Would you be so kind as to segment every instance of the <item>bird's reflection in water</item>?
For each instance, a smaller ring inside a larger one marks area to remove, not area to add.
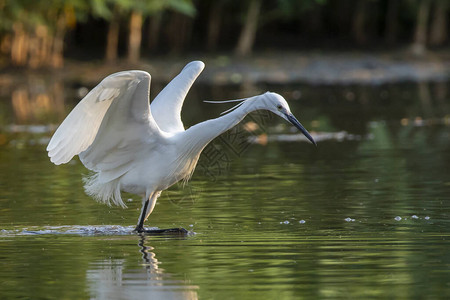
[[[147,240],[146,236],[142,234],[139,244],[143,259],[142,268],[133,267],[127,259],[116,259],[110,258],[95,262],[91,266],[87,273],[87,279],[89,286],[90,298],[97,299],[184,299],[198,299],[197,290],[198,286],[189,285],[186,281],[173,279],[170,274],[165,273],[164,269],[158,267],[160,263],[153,252],[154,248],[146,244]]]
[[[143,265],[146,269],[147,271],[147,275],[149,280],[163,280],[160,278],[156,279],[157,277],[160,272],[163,276],[162,270],[158,270],[158,263],[159,263],[155,256],[155,255],[156,254],[151,251],[155,249],[153,247],[145,245],[146,239],[146,238],[145,234],[142,234],[138,244],[140,247],[140,251],[142,254],[142,258],[144,262]]]

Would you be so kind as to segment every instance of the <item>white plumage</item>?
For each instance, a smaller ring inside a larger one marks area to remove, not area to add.
[[[136,231],[143,231],[143,224],[150,214],[161,192],[180,180],[189,178],[194,170],[201,152],[210,141],[242,120],[249,112],[260,109],[270,110],[287,120],[298,128],[315,144],[314,140],[292,114],[286,101],[278,94],[268,93],[242,100],[237,107],[221,117],[200,123],[185,131],[180,115],[183,102],[191,86],[204,68],[203,62],[195,61],[188,64],[159,94],[149,106],[150,73],[142,71],[126,71],[113,74],[107,77],[84,97],[66,118],[56,131],[47,148],[50,160],[57,165],[70,161],[75,155],[79,155],[81,162],[95,174],[85,180],[85,192],[102,203],[125,206],[121,198],[120,191],[143,195],[143,206]]]

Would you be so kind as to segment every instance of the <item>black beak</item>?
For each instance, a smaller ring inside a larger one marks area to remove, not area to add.
[[[287,119],[297,128],[306,136],[308,140],[312,142],[315,146],[317,146],[316,142],[314,140],[307,130],[305,129],[301,123],[297,120],[293,114],[286,114]]]

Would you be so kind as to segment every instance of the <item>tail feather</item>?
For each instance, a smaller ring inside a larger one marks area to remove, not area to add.
[[[84,187],[86,194],[92,197],[97,201],[101,203],[107,204],[109,206],[115,205],[120,206],[123,208],[127,207],[123,201],[121,196],[120,189],[120,178],[105,182],[99,179],[99,173],[92,174],[94,175],[87,176],[83,178],[84,183]]]

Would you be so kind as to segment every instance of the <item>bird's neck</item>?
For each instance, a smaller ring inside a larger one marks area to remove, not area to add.
[[[261,109],[263,105],[262,101],[265,99],[257,99],[265,95],[259,95],[246,100],[242,105],[230,112],[220,117],[202,122],[191,127],[181,134],[184,136],[182,138],[184,145],[191,145],[191,147],[197,151],[201,152],[208,143],[218,136],[236,125],[243,120],[246,115],[253,111]]]

